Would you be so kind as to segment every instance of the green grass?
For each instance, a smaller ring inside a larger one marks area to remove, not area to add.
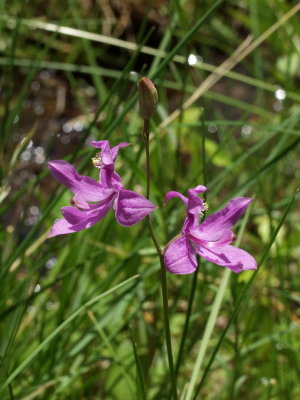
[[[162,248],[181,229],[185,208],[175,199],[163,208],[163,196],[170,190],[186,192],[189,187],[207,183],[208,214],[220,209],[231,198],[241,195],[255,197],[251,209],[235,228],[239,245],[253,255],[259,264],[259,270],[237,275],[200,259],[198,273],[192,276],[167,275],[170,324],[179,399],[233,400],[237,399],[294,400],[300,396],[299,323],[299,256],[300,252],[299,185],[299,124],[300,120],[299,65],[300,35],[297,11],[287,15],[299,3],[278,0],[256,1],[163,1],[142,3],[129,2],[105,2],[52,1],[47,5],[39,1],[2,1],[0,5],[0,165],[1,169],[0,206],[1,223],[0,238],[0,400],[137,399],[158,400],[171,398],[171,385],[165,341],[158,258],[144,220],[130,229],[118,225],[112,212],[92,228],[75,234],[46,239],[47,232],[63,206],[69,204],[71,194],[51,178],[46,165],[46,160],[65,159],[74,164],[81,173],[97,178],[90,159],[96,154],[87,141],[109,139],[113,145],[127,140],[133,145],[120,151],[117,167],[126,188],[144,193],[146,189],[145,152],[137,101],[137,82],[140,76],[151,76],[158,88],[159,102],[157,113],[151,121],[151,200],[161,207],[153,213],[153,226]],[[222,71],[222,77],[208,88],[186,110],[184,104],[219,65],[230,57],[249,34],[256,45],[244,55],[233,69]],[[204,61],[189,66],[189,54],[199,55]],[[174,110],[180,110],[179,116],[165,123]]]

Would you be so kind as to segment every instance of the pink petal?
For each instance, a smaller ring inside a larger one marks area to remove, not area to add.
[[[109,141],[107,140],[104,140],[100,141],[92,141],[92,146],[96,148],[99,148],[103,150],[110,150],[110,148]]]
[[[203,193],[207,191],[207,187],[206,187],[202,185],[199,185],[193,188],[188,190],[188,193],[191,194],[199,194]]]
[[[189,190],[188,193],[189,193],[188,198],[180,193],[175,191],[168,192],[164,200],[165,204],[170,198],[179,197],[187,207],[187,217],[185,220],[182,230],[184,232],[188,232],[190,228],[194,226],[194,227],[198,225],[199,221],[198,217],[204,209],[204,205],[202,199],[198,197],[198,194],[205,192],[207,189],[205,186],[199,185],[194,188]]]
[[[88,218],[87,216],[87,212],[86,211],[82,211],[74,207],[68,206],[61,208],[61,212],[65,220],[72,225],[75,225],[82,222]]]
[[[90,227],[95,224],[105,216],[109,210],[111,206],[111,201],[110,203],[106,203],[99,207],[95,210],[89,211],[85,211],[79,210],[73,207],[63,207],[62,212],[65,218],[60,219],[55,222],[52,227],[50,233],[48,237],[51,237],[63,234],[67,234],[72,233],[86,229]]]
[[[103,141],[92,141],[92,146],[101,149],[101,161],[102,161],[104,165],[108,165],[113,164],[114,161],[112,157],[111,152],[109,141],[105,140],[101,140]]]
[[[48,166],[54,178],[67,187],[77,196],[82,199],[86,201],[100,201],[105,199],[112,193],[111,189],[104,188],[102,185],[91,178],[87,176],[83,176],[78,173],[72,165],[65,161],[60,160],[48,162]]]
[[[230,245],[226,245],[219,247],[212,247],[208,248],[195,244],[196,248],[196,252],[202,257],[211,262],[228,268],[237,273],[246,270],[253,270],[257,269],[256,261],[250,254],[243,250],[236,247]]]
[[[132,191],[126,190],[121,189],[117,198],[114,204],[116,218],[118,222],[122,225],[126,226],[130,226],[135,224],[149,214],[155,209],[157,208],[154,204],[144,197]]]
[[[63,216],[67,221],[73,225],[83,222],[83,221],[95,216],[99,219],[98,220],[102,218],[102,214],[103,212],[105,216],[107,211],[107,207],[109,209],[112,205],[113,198],[109,198],[105,201],[101,202],[103,203],[90,205],[90,208],[87,210],[81,210],[77,208],[69,206],[65,207],[62,207],[61,210]]]
[[[119,148],[125,147],[131,144],[126,142],[121,142],[120,144],[112,148],[111,151],[112,157],[115,162],[115,160],[118,154]]]
[[[106,165],[114,162],[118,154],[119,148],[121,148],[130,145],[130,143],[122,142],[118,145],[110,149],[110,145],[108,140],[103,140],[101,141],[92,141],[92,146],[98,148],[102,149],[101,156],[103,161]]]
[[[100,172],[100,182],[103,187],[108,188],[112,188],[116,190],[119,190],[123,188],[121,177],[112,169],[114,168],[102,168]]]
[[[76,231],[70,229],[73,225],[68,222],[63,218],[62,219],[56,220],[54,223],[48,236],[48,238],[63,234],[72,233]]]
[[[211,230],[205,231],[201,231],[199,227],[194,227],[196,228],[189,229],[188,235],[191,240],[207,247],[223,246],[224,244],[228,244],[233,241],[235,237],[232,232],[228,229],[219,230],[217,231]]]
[[[183,236],[171,242],[167,247],[164,254],[164,261],[166,269],[170,272],[174,274],[190,274],[194,272],[197,268],[197,262],[195,252],[192,246],[187,238]]]
[[[204,186],[200,185],[196,187],[188,190],[188,208],[187,210],[188,214],[192,214],[198,216],[204,211],[204,205],[203,200],[197,195],[204,192],[208,189]]]
[[[207,217],[201,225],[201,230],[206,230],[230,228],[235,224],[245,211],[253,199],[249,198],[239,197],[241,198],[235,198],[230,201],[223,209]]]
[[[198,194],[205,192],[207,190],[205,186],[200,185],[196,187],[188,190],[188,195],[187,216],[182,231],[186,233],[188,233],[191,228],[194,228],[199,226],[199,217],[201,214],[205,209],[203,201],[201,198],[199,198]]]
[[[185,205],[187,206],[188,202],[188,198],[180,193],[175,191],[171,191],[167,193],[165,197],[164,202],[165,203],[171,198],[178,197],[182,200]]]

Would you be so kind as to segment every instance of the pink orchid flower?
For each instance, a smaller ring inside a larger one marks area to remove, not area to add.
[[[164,252],[164,262],[167,270],[172,273],[177,274],[192,274],[197,268],[197,263],[196,254],[211,262],[228,268],[237,273],[246,270],[253,270],[257,268],[255,259],[245,251],[229,244],[236,239],[230,228],[235,224],[245,211],[252,200],[251,198],[238,197],[233,199],[220,211],[209,216],[199,225],[199,216],[202,216],[207,207],[197,195],[204,192],[208,189],[204,186],[200,185],[196,187],[188,190],[188,197],[174,191],[169,192],[165,198],[165,202],[174,197],[179,197],[187,207],[187,216],[182,227],[181,234],[174,238],[167,246]]]
[[[87,176],[83,176],[78,173],[72,165],[65,161],[59,160],[49,162],[48,166],[54,178],[67,187],[74,195],[71,201],[71,206],[61,207],[63,218],[56,221],[52,227],[49,237],[77,232],[86,229],[90,227],[99,221],[107,214],[112,206],[114,209],[116,218],[118,223],[125,226],[129,226],[134,225],[157,208],[154,204],[144,197],[132,191],[123,189],[122,181],[120,177],[114,170],[114,162],[118,154],[119,148],[129,145],[126,143],[122,143],[110,149],[109,141],[105,141],[92,142],[93,146],[101,149],[100,153],[93,159],[94,166],[100,169],[100,183]]]

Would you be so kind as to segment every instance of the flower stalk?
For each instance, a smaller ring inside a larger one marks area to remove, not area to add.
[[[160,247],[153,228],[150,216],[147,216],[147,223],[150,234],[160,260],[160,277],[162,294],[163,304],[164,327],[167,352],[170,375],[171,380],[172,394],[174,400],[178,399],[176,384],[176,380],[173,357],[171,337],[168,304],[167,279],[163,253]],[[149,145],[150,127],[150,117],[148,118],[143,118],[144,123],[143,130],[143,136],[145,141],[146,161],[146,176],[147,180],[146,189],[146,198],[149,199],[150,195],[151,174],[150,165],[150,149]],[[146,78],[141,78],[139,86],[140,100],[141,98],[141,85],[144,92],[147,88],[144,83],[150,81]],[[151,92],[153,95],[153,89],[154,85],[150,87],[149,97],[151,100]],[[153,97],[153,105],[155,102],[155,107],[156,109],[157,95]],[[145,110],[141,115],[148,115]],[[141,107],[141,100],[140,105]]]

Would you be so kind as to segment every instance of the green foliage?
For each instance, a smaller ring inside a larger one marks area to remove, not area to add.
[[[160,207],[153,215],[153,225],[162,247],[180,230],[184,216],[183,206],[175,201],[163,207],[164,194],[170,190],[184,190],[207,181],[209,213],[214,212],[233,196],[244,195],[256,198],[252,207],[238,228],[240,244],[261,263],[258,273],[246,272],[237,276],[202,260],[196,276],[168,276],[169,310],[178,389],[181,399],[233,400],[237,399],[292,400],[300,397],[299,342],[299,258],[300,254],[299,187],[300,98],[299,93],[299,25],[296,15],[283,19],[297,2],[270,0],[263,2],[190,0],[134,2],[50,1],[3,0],[0,4],[0,130],[0,211],[1,219],[0,242],[0,400],[169,399],[170,383],[164,339],[159,262],[144,221],[131,228],[120,227],[115,221],[112,211],[99,223],[89,230],[46,240],[48,230],[71,195],[49,176],[46,160],[67,159],[83,173],[97,178],[91,162],[95,152],[88,144],[91,139],[109,139],[113,145],[125,140],[133,144],[121,152],[117,166],[127,188],[145,193],[145,154],[137,103],[137,82],[139,77],[149,75],[158,87],[159,101],[157,113],[151,121],[151,200]],[[204,88],[202,95],[184,111],[183,105],[224,60],[228,59],[249,33],[256,39],[277,21],[283,21],[272,34],[266,36],[260,45],[217,82]],[[183,111],[167,125],[160,127],[175,108]]]

